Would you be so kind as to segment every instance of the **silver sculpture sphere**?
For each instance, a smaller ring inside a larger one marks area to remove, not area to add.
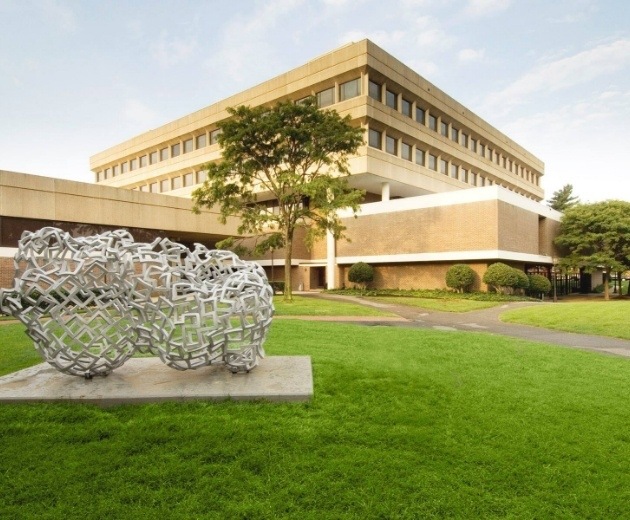
[[[273,316],[272,290],[262,268],[253,262],[243,261],[229,251],[209,250],[198,243],[192,252],[184,246],[166,239],[158,239],[151,243],[136,243],[128,232],[119,230],[88,237],[74,238],[57,228],[44,228],[36,232],[23,232],[15,258],[16,276],[13,290],[0,290],[0,311],[14,316],[26,325],[28,334],[44,359],[63,373],[88,377],[107,374],[138,352],[153,353],[169,366],[182,371],[212,364],[223,364],[234,372],[251,370],[264,355],[263,344]]]

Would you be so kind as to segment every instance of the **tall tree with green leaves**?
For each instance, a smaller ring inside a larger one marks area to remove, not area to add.
[[[566,184],[560,189],[555,191],[548,202],[548,206],[558,211],[563,212],[579,203],[579,197],[573,195],[573,188],[572,184]]]
[[[605,299],[609,299],[609,277],[611,272],[620,272],[630,269],[630,202],[618,200],[611,200],[602,202],[587,204],[579,204],[568,209],[563,216],[556,242],[565,252],[562,262],[565,266],[585,268],[588,272],[600,268],[604,270],[604,289]]]
[[[218,141],[222,149],[222,160],[203,166],[209,174],[204,184],[193,192],[194,211],[199,212],[201,207],[219,206],[221,220],[224,224],[229,216],[237,216],[240,220],[238,234],[257,236],[255,252],[261,254],[273,248],[284,248],[285,272],[285,301],[292,301],[291,263],[294,234],[298,228],[305,228],[307,246],[328,232],[339,238],[343,236],[344,227],[337,215],[337,210],[347,207],[357,212],[365,192],[350,187],[346,177],[350,174],[347,157],[354,153],[363,142],[363,129],[351,126],[349,116],[342,118],[335,110],[319,110],[313,97],[297,103],[286,101],[270,106],[228,108],[230,118],[217,125],[221,131]],[[270,211],[258,202],[271,199],[277,201],[276,211]]]

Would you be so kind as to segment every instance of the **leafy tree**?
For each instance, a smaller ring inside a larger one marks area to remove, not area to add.
[[[519,288],[525,289],[528,285],[528,280],[526,275],[522,271],[500,262],[498,262],[490,265],[484,274],[483,278],[483,282],[490,286],[495,288],[497,292],[504,294],[508,294]]]
[[[225,223],[228,216],[240,217],[239,234],[257,236],[254,252],[259,254],[274,248],[284,248],[285,270],[284,300],[293,299],[290,271],[294,233],[300,226],[306,229],[306,241],[308,246],[329,231],[337,238],[343,237],[344,228],[336,214],[337,209],[350,208],[356,212],[365,192],[350,187],[346,177],[350,174],[347,159],[363,142],[363,129],[351,127],[349,115],[343,118],[333,110],[322,111],[317,108],[314,97],[299,103],[287,101],[270,106],[228,108],[230,118],[217,125],[221,131],[218,141],[222,148],[222,160],[205,165],[209,176],[202,186],[193,192],[194,211],[199,212],[202,207],[220,206],[220,222]],[[257,202],[269,199],[277,201],[277,211],[269,211]],[[234,246],[234,240],[227,240],[218,247]]]
[[[588,204],[579,204],[566,211],[562,219],[558,235],[555,243],[565,249],[562,262],[563,266],[585,268],[586,272],[597,269],[604,269],[604,289],[605,299],[609,299],[609,274],[614,271],[624,271],[630,268],[630,202],[618,200],[610,200],[601,202]]]
[[[549,293],[551,291],[552,285],[549,279],[542,275],[538,274],[534,274],[529,276],[529,286],[530,294],[534,295],[539,296]]]
[[[446,275],[446,285],[451,288],[455,289],[459,292],[467,292],[474,283],[475,281],[475,272],[468,264],[455,264],[448,269]]]
[[[367,285],[367,284],[373,281],[374,275],[374,270],[372,266],[363,262],[359,262],[352,265],[348,273],[348,278],[350,282],[360,284],[361,284],[364,289]]]
[[[566,184],[560,189],[555,191],[549,200],[548,204],[551,208],[562,212],[579,203],[579,198],[573,195],[573,188],[572,184]]]

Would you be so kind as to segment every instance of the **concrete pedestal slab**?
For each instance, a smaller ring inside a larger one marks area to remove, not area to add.
[[[106,377],[95,377],[91,380],[63,374],[48,364],[44,363],[0,377],[0,403],[47,402],[69,401],[90,403],[105,407],[114,405],[168,401],[203,400],[226,400],[308,401],[313,395],[313,386],[311,360],[309,356],[273,356],[262,359],[259,366],[248,373],[233,374],[223,366],[203,367],[197,370],[179,371],[169,368],[156,358],[133,358]]]

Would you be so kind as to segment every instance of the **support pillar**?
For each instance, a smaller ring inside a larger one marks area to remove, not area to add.
[[[390,185],[388,182],[384,182],[383,184],[382,182],[382,201],[385,202],[390,200]]]
[[[327,254],[326,275],[326,279],[327,289],[332,289],[336,288],[335,274],[336,268],[336,247],[334,235],[331,231],[328,231],[326,236],[327,244]]]

